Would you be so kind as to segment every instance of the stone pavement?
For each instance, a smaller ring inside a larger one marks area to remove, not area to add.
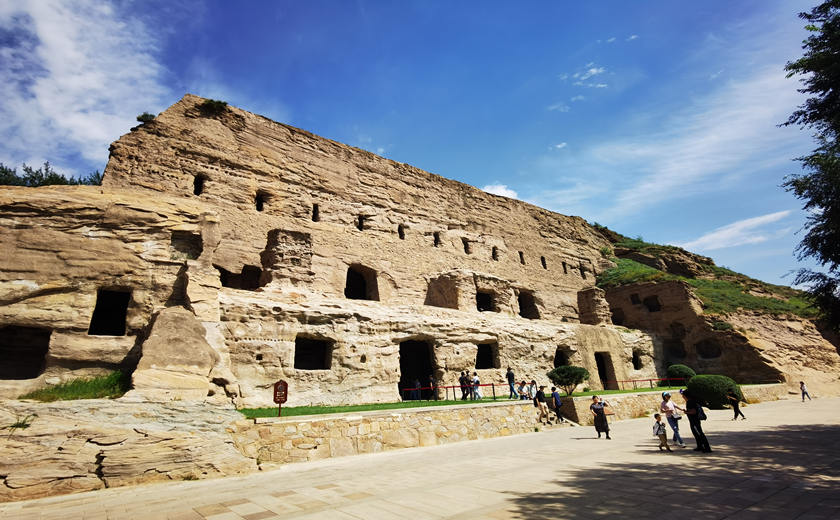
[[[627,518],[726,518],[770,520],[840,518],[840,419],[838,398],[826,398],[804,403],[794,400],[755,404],[742,409],[749,420],[731,422],[731,411],[712,411],[704,425],[715,453],[706,455],[678,447],[673,454],[659,452],[651,433],[652,419],[645,418],[614,423],[612,440],[596,439],[593,427],[569,428],[486,440],[289,465],[253,475],[212,480],[178,482],[113,489],[0,505],[0,519],[166,519],[179,520],[340,519],[460,519]],[[693,445],[687,424],[683,424],[684,437]]]

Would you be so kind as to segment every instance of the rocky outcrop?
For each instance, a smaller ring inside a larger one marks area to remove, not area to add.
[[[228,424],[242,417],[230,407],[217,402],[212,405],[195,402],[152,403],[124,398],[119,400],[91,400],[42,404],[8,400],[0,405],[0,425],[4,439],[0,446],[0,501],[21,500],[53,495],[164,480],[184,480],[247,473],[257,469],[254,461],[242,456],[236,449],[228,432]],[[8,428],[15,423],[29,427]]]
[[[219,362],[220,357],[205,340],[205,330],[190,311],[177,307],[171,307],[160,312],[154,320],[149,337],[142,344],[141,357],[132,377],[133,393],[157,400],[164,399],[175,399],[200,400],[207,396],[210,389],[210,371]]]

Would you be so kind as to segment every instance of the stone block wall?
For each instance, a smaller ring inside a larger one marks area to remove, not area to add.
[[[232,435],[236,446],[243,454],[260,462],[289,463],[415,447],[439,445],[462,441],[490,438],[532,432],[537,427],[536,410],[529,400],[482,405],[458,405],[425,409],[368,412],[327,417],[285,418],[272,418],[236,421],[232,427]]]

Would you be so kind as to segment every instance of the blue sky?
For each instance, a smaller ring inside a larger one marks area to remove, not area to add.
[[[564,214],[578,215],[630,236],[683,246],[730,268],[773,283],[791,283],[785,274],[800,266],[793,254],[805,216],[798,201],[779,187],[785,175],[800,171],[793,159],[814,147],[808,131],[778,127],[802,100],[796,78],[785,78],[784,63],[799,56],[806,33],[796,14],[813,6],[801,1],[615,2],[385,1],[239,2],[114,2],[35,0],[0,2],[0,161],[7,165],[48,161],[72,175],[105,168],[109,143],[128,131],[141,111],[160,112],[187,92],[224,100],[245,109],[495,193],[512,196]]]

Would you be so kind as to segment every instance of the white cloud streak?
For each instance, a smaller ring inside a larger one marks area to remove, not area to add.
[[[751,244],[757,244],[777,237],[790,231],[789,227],[776,230],[761,229],[770,224],[777,222],[791,215],[790,209],[737,221],[718,228],[694,240],[687,242],[675,244],[689,250],[708,251]]]
[[[565,142],[563,142],[553,145],[553,149],[559,150],[567,147],[569,145]]]
[[[569,112],[571,107],[561,102],[560,103],[556,103],[551,105],[546,108],[549,111],[565,112]]]
[[[5,144],[0,160],[13,166],[24,161],[36,164],[48,159],[60,167],[63,161],[77,160],[102,168],[107,160],[109,143],[136,124],[135,117],[144,111],[155,112],[164,107],[171,94],[163,84],[164,68],[157,60],[158,50],[154,33],[137,20],[125,20],[113,6],[92,0],[34,0],[27,2],[0,3],[0,35],[4,44],[0,51],[0,73],[4,79],[0,84],[0,139]]]
[[[486,185],[481,188],[485,192],[493,194],[507,197],[515,199],[519,198],[517,192],[511,189],[506,185],[498,183],[494,184]]]

